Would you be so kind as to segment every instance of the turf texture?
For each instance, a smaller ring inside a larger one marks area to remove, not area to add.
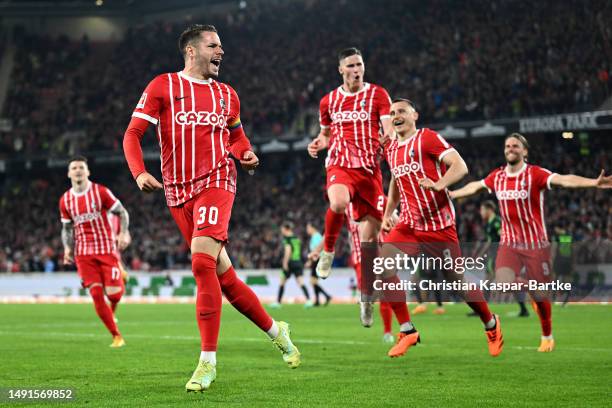
[[[111,338],[96,316],[92,305],[0,305],[0,388],[73,388],[77,399],[60,405],[97,407],[112,406],[269,406],[279,407],[324,406],[482,406],[486,407],[509,406],[534,407],[539,406],[609,406],[612,396],[612,305],[572,305],[553,308],[553,329],[558,348],[552,353],[536,353],[541,334],[535,312],[528,318],[511,317],[519,309],[514,305],[494,305],[493,310],[501,316],[505,347],[501,357],[493,358],[488,355],[485,336],[479,319],[465,316],[469,309],[464,305],[448,305],[446,315],[437,316],[430,313],[414,316],[413,320],[421,335],[422,343],[400,358],[392,360],[385,355],[390,345],[383,344],[380,318],[377,313],[374,327],[367,329],[360,327],[358,305],[342,305],[305,309],[296,304],[270,311],[274,318],[291,323],[292,338],[303,354],[302,366],[294,370],[288,369],[266,335],[230,306],[224,306],[217,360],[217,380],[208,392],[201,394],[185,393],[184,386],[196,365],[199,354],[199,341],[193,305],[120,305],[117,315],[127,346],[122,349],[109,349]],[[52,402],[8,403],[4,400],[0,405],[47,406]]]

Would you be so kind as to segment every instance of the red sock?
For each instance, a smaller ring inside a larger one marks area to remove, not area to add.
[[[552,313],[551,302],[548,300],[543,300],[545,301],[536,302],[537,306],[537,313],[540,320],[542,331],[542,336],[550,336],[552,333]]]
[[[114,320],[113,312],[106,302],[104,296],[104,291],[102,286],[97,285],[90,288],[90,294],[93,300],[95,309],[99,317],[112,335],[115,336],[120,335],[119,331],[116,324]]]
[[[392,321],[393,311],[389,302],[382,302],[381,300],[380,305],[380,309],[379,309],[381,317],[383,323],[384,333],[392,333]]]
[[[196,253],[192,255],[192,269],[196,282],[197,287],[196,304],[196,316],[200,334],[201,340],[202,351],[216,351],[220,325],[222,297],[220,285],[216,273],[216,259],[207,254],[201,253]]]
[[[388,302],[395,315],[397,320],[400,325],[407,322],[410,322],[410,317],[408,308],[406,303],[405,292],[403,291],[396,293],[398,291],[392,291],[394,292],[391,296],[397,301]],[[386,283],[392,283],[399,284],[400,282],[399,277],[396,275],[389,278],[382,279]]]
[[[327,252],[333,252],[335,247],[336,242],[343,226],[345,221],[345,213],[337,213],[333,212],[329,207],[327,210],[325,221],[324,244],[324,250]]]
[[[273,320],[262,306],[258,298],[251,288],[238,278],[232,265],[231,267],[219,277],[219,282],[223,293],[229,302],[241,313],[248,318],[262,330],[266,332],[272,327]]]
[[[478,290],[474,290],[466,292],[466,303],[474,312],[478,314],[481,320],[485,325],[490,322],[493,317],[488,306],[488,304],[484,298],[482,291]]]
[[[109,295],[106,296],[110,302],[110,306],[113,313],[114,314],[116,310],[118,304],[121,299],[123,294],[124,294],[124,287],[122,287],[120,292],[119,292]]]

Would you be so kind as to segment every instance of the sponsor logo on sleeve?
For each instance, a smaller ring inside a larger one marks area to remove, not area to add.
[[[136,109],[144,109],[147,97],[147,93],[145,91],[140,98],[136,106]]]

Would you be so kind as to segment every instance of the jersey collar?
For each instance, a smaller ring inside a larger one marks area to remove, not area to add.
[[[514,173],[512,173],[509,171],[509,167],[510,166],[506,165],[505,170],[506,175],[510,177],[514,177],[519,175],[523,173],[527,168],[528,165],[525,161],[522,166],[521,169]]]
[[[343,89],[342,85],[338,88],[340,93],[345,96],[354,96],[359,94],[369,89],[370,85],[369,83],[365,82],[364,81],[364,85],[362,89],[354,93],[348,92]]]
[[[417,136],[420,131],[421,130],[417,128],[413,134],[413,135],[403,141],[398,141],[398,146],[403,146],[407,144],[416,136]]]
[[[70,190],[71,194],[72,194],[77,197],[83,196],[84,195],[88,193],[91,188],[93,182],[89,181],[88,180],[88,184],[85,190],[79,193],[75,191],[73,187]]]
[[[212,81],[212,79],[208,79],[206,80],[194,78],[186,74],[182,71],[181,71],[177,74],[184,79],[194,83],[203,84],[210,84]]]

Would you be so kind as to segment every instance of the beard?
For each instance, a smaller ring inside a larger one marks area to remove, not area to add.
[[[515,165],[523,161],[520,157],[516,156],[513,160],[506,158],[508,164],[513,165]]]

